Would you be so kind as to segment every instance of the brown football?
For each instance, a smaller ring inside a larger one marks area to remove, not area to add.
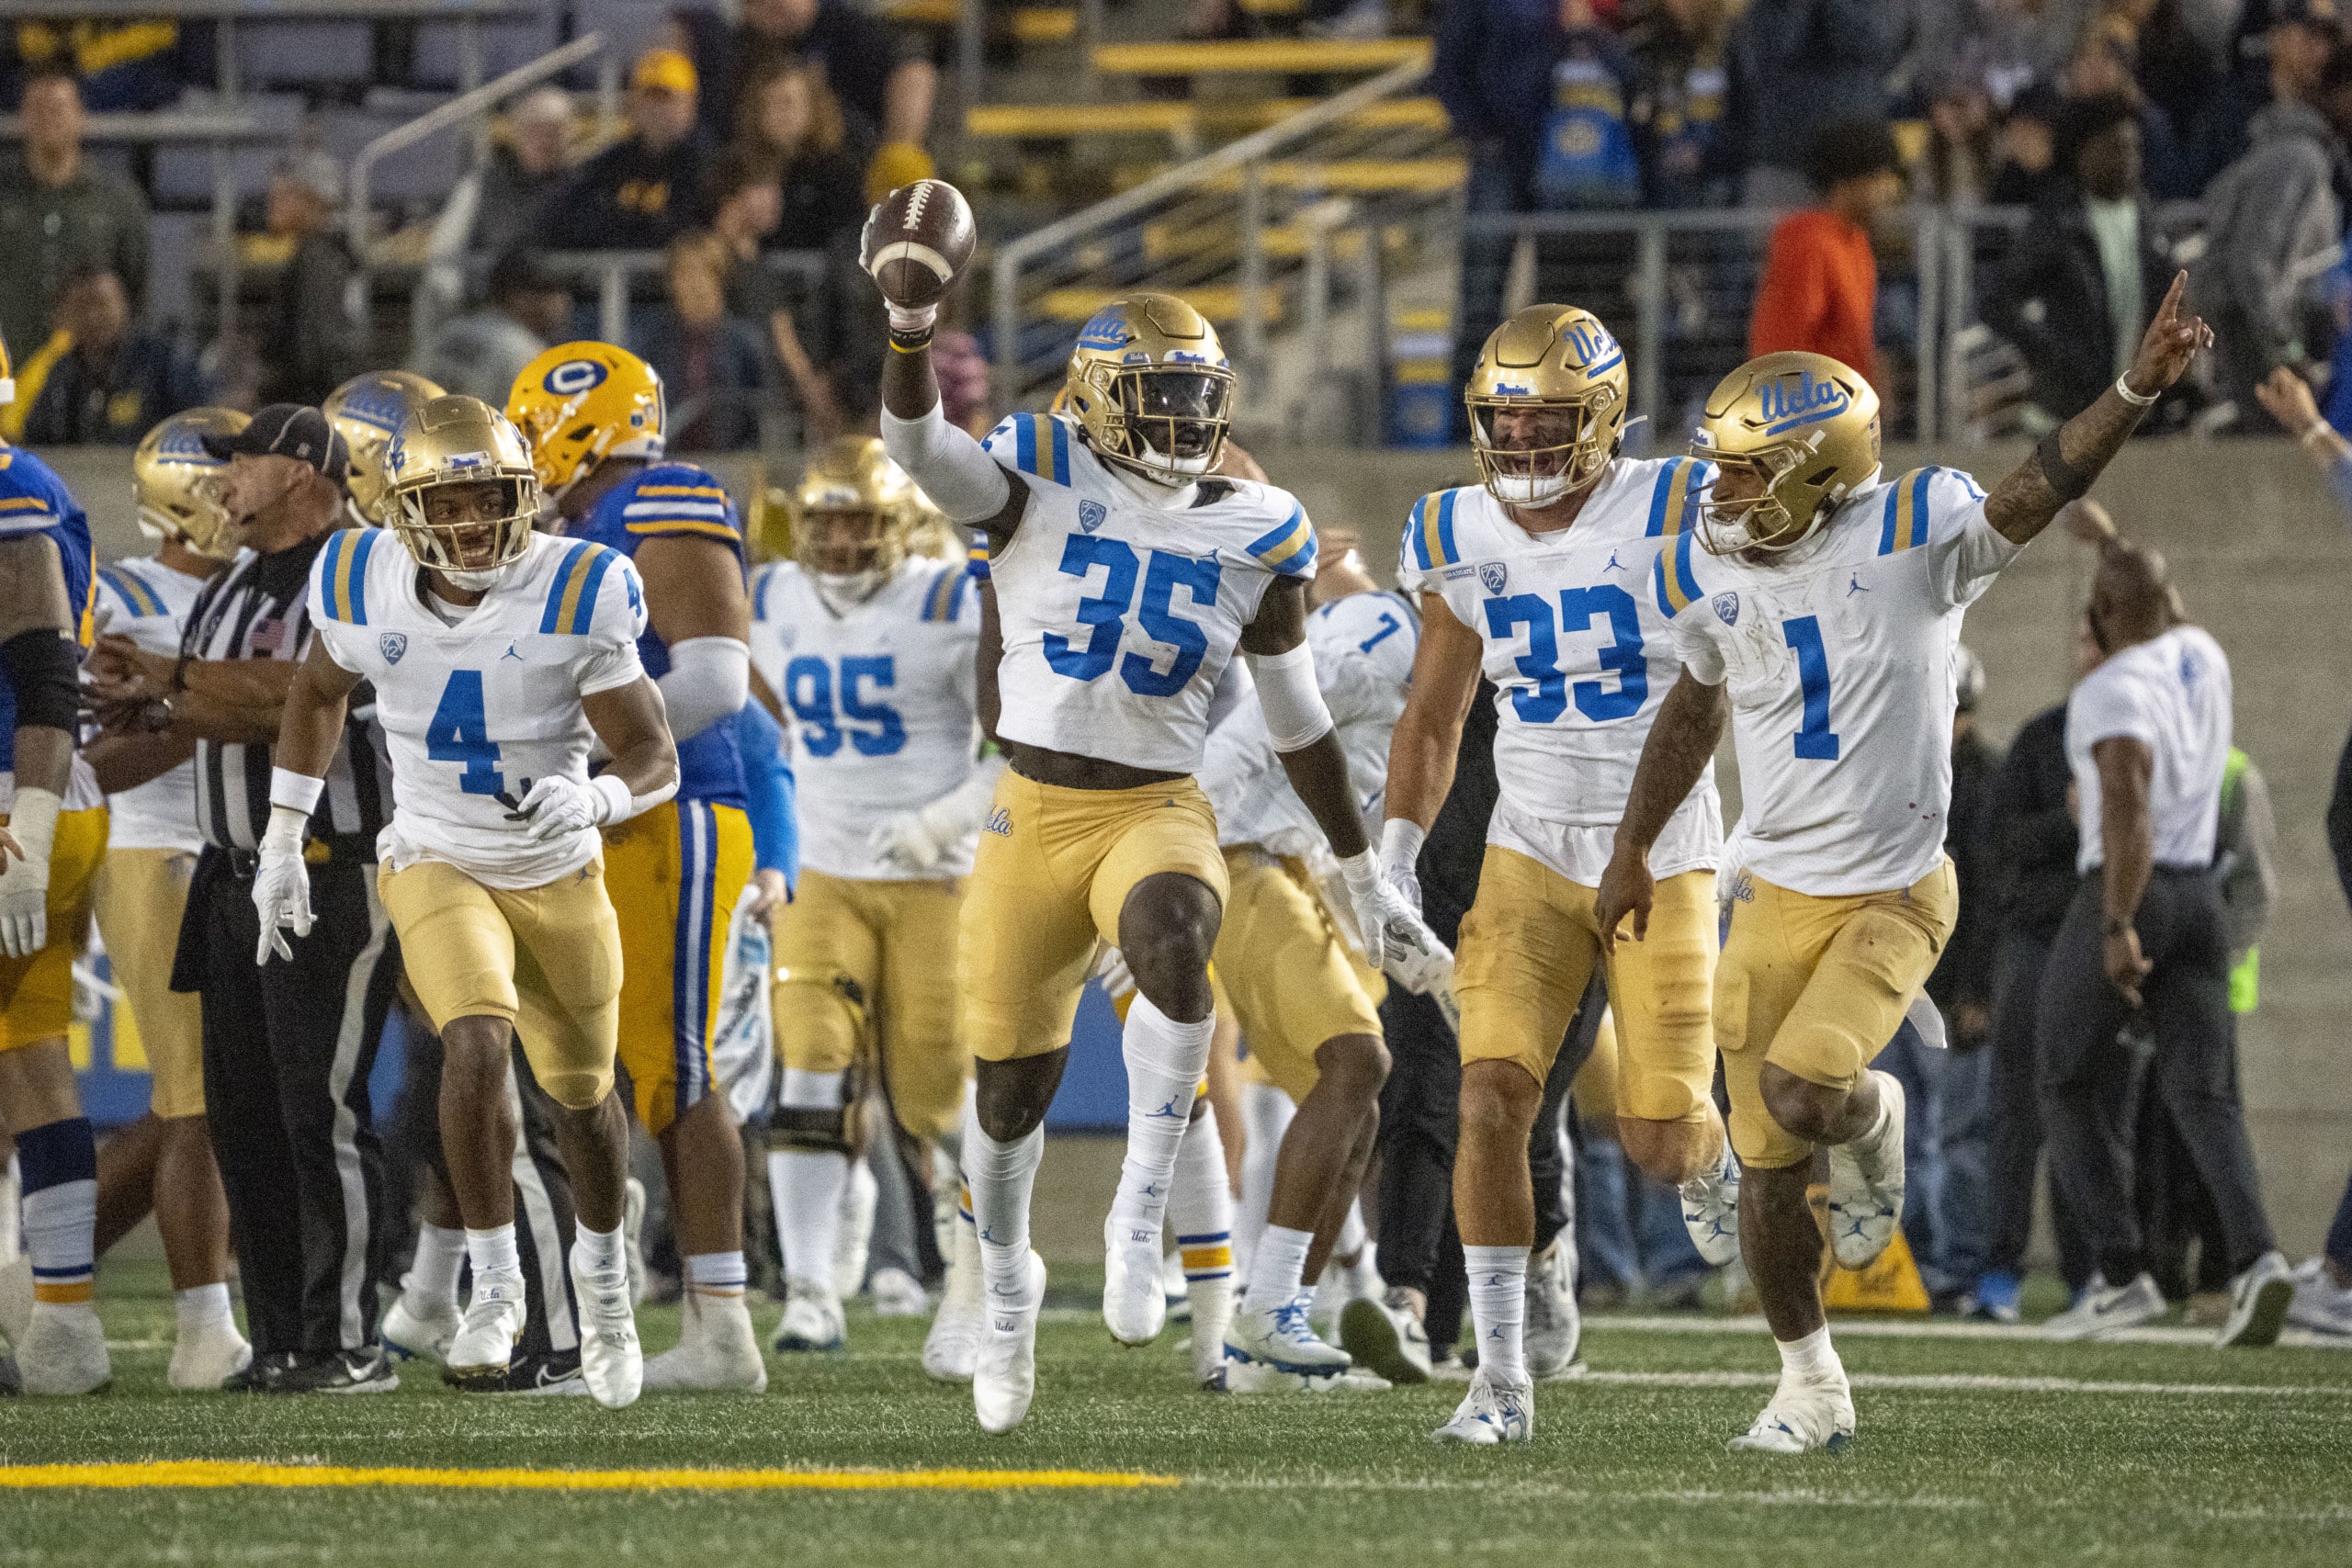
[[[970,261],[976,245],[976,227],[969,203],[953,186],[937,179],[923,179],[895,190],[871,210],[861,237],[861,263],[890,302],[909,309],[935,304]]]

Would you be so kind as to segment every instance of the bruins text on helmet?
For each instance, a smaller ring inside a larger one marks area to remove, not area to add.
[[[1235,378],[1215,329],[1197,310],[1174,296],[1140,291],[1102,306],[1081,329],[1068,365],[1065,389],[1068,412],[1078,420],[1091,446],[1105,459],[1161,484],[1180,487],[1213,471],[1222,452],[1229,423]]]
[[[231,536],[231,518],[220,494],[226,462],[207,453],[201,442],[206,435],[233,435],[251,423],[247,414],[225,408],[199,407],[171,416],[150,430],[136,448],[132,460],[135,502],[141,530],[155,537],[175,539],[198,555],[220,561],[234,555],[238,547]]]
[[[1623,350],[1600,319],[1582,309],[1539,303],[1515,313],[1488,337],[1465,389],[1474,454],[1484,486],[1496,500],[1516,506],[1544,507],[1592,482],[1621,446],[1628,405],[1628,376]]]
[[[364,525],[390,526],[384,458],[390,441],[417,407],[444,395],[444,389],[422,376],[404,370],[366,372],[342,384],[321,405],[322,412],[345,442],[349,457],[345,486],[353,511]]]
[[[1695,456],[1718,466],[1710,494],[1700,509],[1699,542],[1713,555],[1784,551],[1803,542],[1839,502],[1869,483],[1880,467],[1880,403],[1876,393],[1860,374],[1827,355],[1786,350],[1756,358],[1723,379],[1710,395],[1691,447]]]
[[[481,591],[493,586],[527,547],[538,502],[538,483],[529,451],[513,424],[494,409],[472,396],[452,395],[435,399],[413,412],[387,449],[386,476],[391,525],[418,563],[440,571],[460,590]]]
[[[637,457],[657,461],[664,453],[665,400],[662,379],[650,365],[628,351],[608,344],[582,341],[556,345],[531,361],[516,378],[504,415],[520,430],[531,452],[540,484],[549,494],[558,497],[607,457]]]

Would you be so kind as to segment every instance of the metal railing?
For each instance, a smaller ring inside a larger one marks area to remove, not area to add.
[[[537,258],[551,271],[573,282],[594,287],[598,306],[598,336],[601,341],[625,345],[629,342],[631,307],[642,286],[663,273],[667,257],[662,250],[548,252]],[[826,253],[813,250],[786,250],[762,253],[756,265],[774,278],[797,286],[804,298],[813,297],[824,282],[831,263]],[[484,267],[492,258],[477,256],[474,263]]]

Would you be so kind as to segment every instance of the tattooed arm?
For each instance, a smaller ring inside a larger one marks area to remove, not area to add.
[[[1664,700],[1642,753],[1623,819],[1616,829],[1612,855],[1598,891],[1598,919],[1605,950],[1612,953],[1620,921],[1630,912],[1634,940],[1645,940],[1655,885],[1647,865],[1648,851],[1701,777],[1720,739],[1729,710],[1724,685],[1702,682],[1687,666]]]

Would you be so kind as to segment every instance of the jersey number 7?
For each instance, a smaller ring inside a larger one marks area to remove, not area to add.
[[[1208,644],[1201,626],[1176,615],[1171,599],[1178,587],[1186,589],[1195,608],[1214,604],[1222,577],[1219,561],[1154,550],[1144,567],[1130,546],[1117,539],[1075,533],[1068,537],[1058,570],[1084,580],[1099,566],[1104,572],[1102,592],[1081,600],[1077,608],[1078,623],[1092,629],[1083,648],[1057,632],[1044,636],[1044,656],[1056,672],[1088,682],[1110,671],[1115,660],[1124,683],[1141,695],[1165,697],[1182,692],[1198,670]],[[1137,619],[1146,635],[1178,650],[1165,672],[1137,651],[1117,658],[1127,614],[1135,604],[1139,571],[1143,585]]]

